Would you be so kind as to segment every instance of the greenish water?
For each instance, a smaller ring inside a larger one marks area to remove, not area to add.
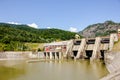
[[[102,61],[99,61],[91,62],[88,60],[73,61],[46,61],[30,63],[25,62],[27,61],[13,60],[6,61],[8,60],[4,61],[0,61],[0,80],[98,80],[108,74],[108,72],[106,68],[105,67],[105,66]]]

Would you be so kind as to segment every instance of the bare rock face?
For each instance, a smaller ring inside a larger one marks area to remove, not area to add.
[[[85,37],[92,37],[103,36],[107,36],[111,33],[116,33],[117,31],[120,27],[120,23],[116,23],[112,21],[107,21],[103,23],[99,23],[91,25],[86,28],[82,31],[79,32],[79,34]]]

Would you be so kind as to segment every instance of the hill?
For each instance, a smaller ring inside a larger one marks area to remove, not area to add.
[[[43,43],[61,40],[68,40],[74,38],[74,37],[76,33],[71,32],[63,30],[57,29],[37,29],[30,27],[26,25],[20,25],[10,24],[4,23],[0,23],[0,48],[1,48],[0,50],[15,50],[15,48],[16,47],[17,47],[16,49],[19,50],[25,49],[24,50],[27,48],[24,44],[25,43]],[[20,49],[17,49],[18,47]]]
[[[84,30],[79,32],[79,34],[85,37],[92,37],[103,36],[107,36],[111,33],[116,33],[118,28],[120,28],[120,23],[116,23],[112,21],[106,21],[103,23],[99,23],[91,25],[90,25],[84,29]]]

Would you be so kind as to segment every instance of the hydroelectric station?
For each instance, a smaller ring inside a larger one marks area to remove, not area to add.
[[[106,37],[102,37],[90,38],[74,39],[71,40],[58,42],[48,43],[44,45],[44,58],[47,59],[58,59],[58,60],[67,58],[71,58],[76,60],[77,59],[88,59],[92,60],[99,59],[104,59],[104,55],[106,52],[107,51],[111,51],[113,47],[114,43],[114,42],[118,41],[118,34],[114,33],[115,34],[110,34],[110,36]]]

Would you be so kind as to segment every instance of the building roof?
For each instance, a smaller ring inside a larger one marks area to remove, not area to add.
[[[68,45],[66,44],[70,41],[60,41],[62,42],[57,42],[47,43],[43,46],[47,46],[60,45]]]

